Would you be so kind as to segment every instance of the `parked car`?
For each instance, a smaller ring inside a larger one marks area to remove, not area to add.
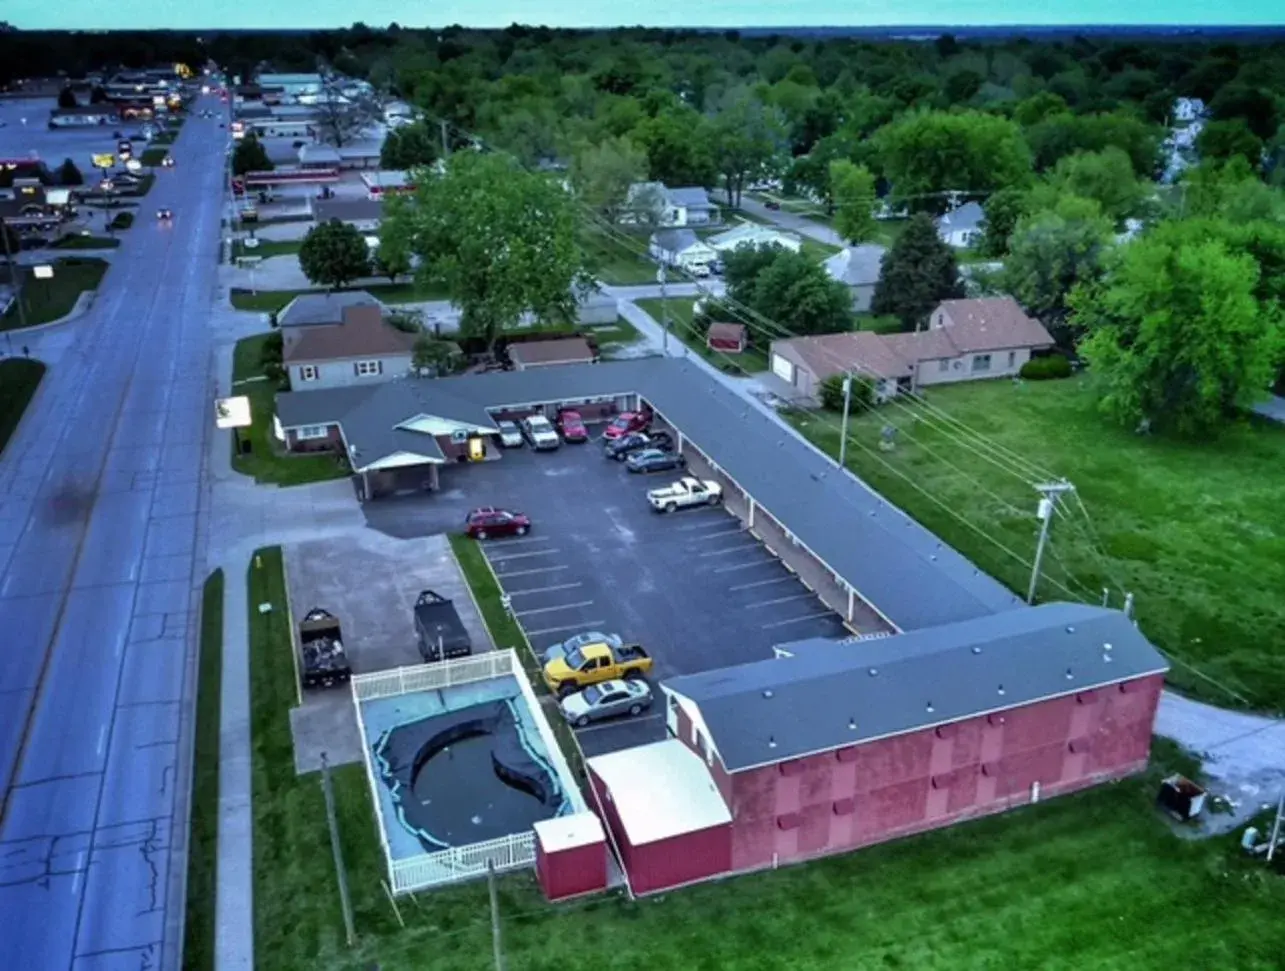
[[[648,473],[664,471],[680,470],[686,467],[686,461],[682,456],[672,452],[650,447],[628,454],[626,461],[626,467],[632,473]]]
[[[695,506],[714,505],[722,500],[722,488],[717,482],[706,480],[702,481],[692,477],[685,477],[667,487],[647,492],[647,499],[654,511],[665,513],[673,512],[678,509]]]
[[[556,449],[561,445],[561,440],[557,432],[547,418],[541,415],[533,415],[522,419],[521,424],[523,435],[531,446],[537,450],[547,450]]]
[[[480,507],[469,512],[465,521],[465,532],[469,537],[480,540],[490,537],[524,535],[530,530],[532,523],[527,515],[493,507]]]
[[[604,437],[609,440],[615,439],[632,433],[644,431],[650,423],[650,416],[642,412],[623,412],[615,417],[608,425],[604,432]]]
[[[640,433],[633,433],[613,439],[607,440],[603,453],[609,458],[619,461],[624,461],[630,453],[650,447],[651,441],[647,435]]]
[[[590,685],[623,678],[629,679],[641,677],[652,670],[653,660],[641,645],[628,644],[617,647],[600,642],[574,649],[564,657],[545,662],[542,675],[546,684],[557,696],[563,697]]]
[[[624,643],[620,635],[593,630],[577,634],[559,643],[552,645],[544,650],[541,655],[541,659],[544,663],[565,657],[568,653],[592,643],[604,643],[613,648],[620,648]]]
[[[525,442],[521,431],[515,422],[507,420],[502,420],[497,423],[499,431],[499,438],[501,446],[505,448],[521,447]]]
[[[650,707],[654,698],[647,682],[640,679],[626,680],[613,680],[590,686],[567,696],[560,702],[560,709],[567,722],[578,727],[584,727],[593,722],[623,715],[637,716]]]
[[[558,429],[562,436],[563,440],[569,443],[584,443],[589,441],[590,435],[581,415],[578,411],[568,409],[558,412]]]
[[[647,431],[646,436],[649,443],[649,447],[665,451],[670,451],[674,449],[674,442],[672,437],[668,432],[662,431]]]
[[[781,205],[778,201],[772,200],[767,200],[764,204],[766,209],[773,210],[781,210]]]
[[[175,161],[173,157],[167,154],[162,161],[162,167],[175,167]]]

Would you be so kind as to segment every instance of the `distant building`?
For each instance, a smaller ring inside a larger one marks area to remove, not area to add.
[[[72,108],[56,108],[51,113],[48,125],[49,129],[66,128],[77,128],[108,125],[118,123],[121,119],[121,111],[116,105],[108,103]]]
[[[938,221],[938,231],[943,241],[955,248],[966,248],[977,242],[982,235],[985,216],[982,206],[976,202],[969,202],[940,217]]]

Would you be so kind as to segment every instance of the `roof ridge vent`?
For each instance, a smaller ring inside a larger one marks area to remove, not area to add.
[[[926,705],[926,712],[930,713],[934,712],[934,707],[930,699]]]
[[[973,645],[970,652],[974,655],[980,655],[982,652],[982,647],[979,645]]]
[[[775,696],[771,688],[767,688],[762,691],[762,697],[766,699],[770,699]]]
[[[848,723],[849,730],[853,731],[857,730],[857,724],[855,718],[850,716]]]
[[[1074,676],[1072,668],[1068,667],[1066,670],[1065,675],[1066,679],[1071,680],[1075,677]]]

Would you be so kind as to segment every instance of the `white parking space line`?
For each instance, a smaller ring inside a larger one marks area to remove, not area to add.
[[[505,592],[512,597],[570,589],[581,587],[583,584],[579,582],[567,583],[520,590],[510,590],[506,588]]]
[[[536,637],[549,634],[562,633],[569,631],[585,631],[599,629],[607,623],[604,619],[586,621],[582,623],[526,631],[528,637]]]
[[[501,563],[521,559],[550,555],[556,554],[560,551],[556,549],[550,549],[548,550],[522,553],[516,553],[504,556],[493,556],[488,554],[488,558],[494,562]]]
[[[765,558],[759,562],[740,564],[733,566],[716,568],[713,573],[723,573],[767,566],[779,567],[778,560]]]
[[[739,525],[734,527],[716,531],[704,532],[697,537],[691,537],[692,542],[734,535],[743,535],[745,531]]]
[[[809,592],[806,592],[759,602],[749,605],[744,609],[757,609],[770,606],[807,599],[815,599],[815,595]]]
[[[543,568],[509,571],[507,572],[497,570],[497,575],[502,579],[506,579],[534,575],[542,575],[555,571],[568,569],[570,566],[548,566]]]
[[[589,725],[582,728],[574,728],[575,734],[580,735],[602,730],[642,724],[663,718],[663,714],[657,714],[630,718],[618,721],[608,721]]]
[[[686,524],[676,527],[676,531],[687,532],[698,531],[708,529],[714,526],[726,525],[728,518],[724,515],[718,515],[717,518],[707,517],[696,523]]]
[[[698,554],[701,558],[724,555],[729,553],[756,550],[759,548],[757,543],[751,543],[749,544],[742,544],[732,547],[707,552]]]
[[[739,591],[751,589],[759,587],[787,582],[796,582],[796,577],[787,574],[787,575],[730,586],[729,591]]]
[[[816,620],[829,617],[838,620],[838,616],[830,611],[804,615],[789,619],[761,625],[761,629],[769,629],[788,625],[810,620]]]
[[[572,609],[583,607],[590,606],[595,602],[591,600],[589,601],[576,602],[554,606],[535,608],[523,611],[516,611],[513,615],[520,618],[525,616]]]
[[[551,541],[547,538],[535,536],[520,537],[490,540],[492,548],[499,548],[523,544],[538,543],[547,543]]]

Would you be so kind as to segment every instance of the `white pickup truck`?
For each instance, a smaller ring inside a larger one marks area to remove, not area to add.
[[[689,477],[685,477],[665,488],[650,490],[646,498],[654,511],[668,513],[686,507],[717,504],[722,498],[722,487],[716,482]]]

